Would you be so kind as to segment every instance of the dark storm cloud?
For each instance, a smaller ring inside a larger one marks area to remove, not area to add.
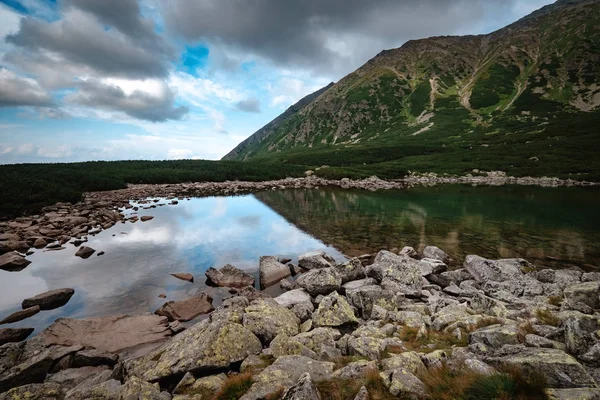
[[[68,97],[68,101],[74,104],[83,105],[92,108],[99,108],[114,111],[120,111],[134,118],[156,122],[163,122],[169,120],[177,120],[182,118],[188,111],[187,107],[174,105],[175,94],[165,85],[160,95],[156,96],[151,95],[145,92],[137,91],[127,94],[119,87],[102,83],[97,81],[88,81],[78,84],[79,91]]]
[[[261,112],[259,99],[253,97],[240,101],[235,104],[235,108],[241,111],[251,113],[259,113]]]
[[[36,106],[47,106],[52,103],[52,99],[48,92],[41,88],[37,82],[31,79],[18,76],[8,69],[0,68],[0,107]]]
[[[65,6],[61,19],[49,22],[32,17],[23,17],[17,32],[6,37],[7,42],[33,53],[48,51],[59,56],[67,62],[79,66],[83,69],[90,68],[100,74],[138,79],[167,76],[175,55],[174,49],[165,39],[154,32],[153,23],[142,19],[137,1],[131,0],[84,0],[70,0]]]
[[[272,60],[279,64],[306,67],[329,67],[348,68],[347,63],[363,62],[384,48],[399,45],[407,40],[436,35],[464,32],[465,28],[477,29],[485,10],[495,7],[510,8],[517,0],[306,0],[302,1],[290,0],[206,0],[202,1],[172,0],[165,4],[162,10],[169,29],[189,40],[202,40],[251,52]]]

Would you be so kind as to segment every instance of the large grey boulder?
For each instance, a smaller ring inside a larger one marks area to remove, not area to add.
[[[395,254],[385,250],[379,252],[374,260],[374,264],[367,268],[367,275],[376,279],[384,285],[387,281],[391,288],[408,296],[413,296],[420,297],[422,291],[423,281],[418,261],[407,256]]]
[[[253,302],[245,309],[245,313],[243,317],[243,325],[252,332],[265,344],[269,344],[277,335],[282,334],[293,336],[299,333],[299,327],[300,321],[292,311],[281,305],[272,299],[261,299]]]
[[[388,371],[381,372],[380,375],[384,383],[388,388],[389,392],[394,396],[425,398],[427,394],[426,388],[423,382],[410,372],[401,368],[400,370]]]
[[[351,379],[360,379],[364,378],[366,374],[370,371],[378,371],[378,367],[376,361],[358,360],[358,361],[350,363],[344,367],[334,371],[330,378],[335,379],[346,380]]]
[[[278,358],[283,356],[292,355],[299,355],[315,359],[317,359],[317,354],[312,350],[307,347],[299,341],[294,337],[290,337],[284,334],[280,334],[271,341],[269,347],[270,353],[273,357]]]
[[[547,389],[546,393],[548,396],[548,400],[600,400],[600,389],[594,388],[575,388],[571,389]]]
[[[317,326],[323,326],[336,327],[348,324],[358,323],[358,320],[355,316],[353,310],[344,297],[335,292],[334,292],[322,299],[317,310],[313,315],[313,323]]]
[[[397,305],[396,297],[395,293],[389,290],[383,290],[379,285],[369,285],[347,290],[346,295],[352,305],[358,309],[363,319],[369,319],[371,315],[373,307],[376,304],[387,309],[394,309]]]
[[[27,266],[32,263],[19,253],[15,252],[9,252],[0,256],[0,269],[11,272],[15,272],[20,271],[27,267]]]
[[[435,259],[428,258],[424,258],[419,261],[418,265],[422,276],[425,277],[431,276],[433,274],[439,274],[445,272],[447,269],[447,265],[443,262],[439,260]]]
[[[246,273],[230,264],[228,264],[220,269],[210,268],[206,271],[205,275],[207,276],[209,282],[217,286],[224,287],[242,288],[248,286],[254,286],[255,282],[255,278],[251,275]]]
[[[88,367],[72,368],[65,369],[51,375],[47,378],[45,382],[50,383],[59,384],[62,390],[68,391],[94,376],[110,370],[109,366],[99,366],[95,367],[89,366]]]
[[[468,255],[464,262],[464,267],[473,277],[476,281],[481,282],[495,281],[500,282],[520,279],[524,276],[523,271],[524,268],[533,269],[533,266],[525,260],[521,259],[511,259],[489,260],[476,255]]]
[[[439,248],[435,246],[426,246],[423,251],[423,255],[425,259],[426,258],[438,260],[444,263],[447,263],[451,261],[451,259],[449,255]]]
[[[260,256],[259,271],[260,285],[261,289],[263,289],[273,285],[286,278],[292,275],[289,267],[283,264],[278,261],[277,257],[271,256]]]
[[[319,327],[310,331],[298,334],[294,339],[298,341],[316,353],[321,354],[323,350],[329,347],[336,347],[336,341],[340,339],[341,335],[338,329]]]
[[[469,334],[469,343],[480,343],[486,346],[488,346],[494,349],[498,349],[505,345],[519,344],[519,331],[516,325],[494,325],[480,329]]]
[[[493,358],[489,360],[493,365],[516,369],[522,372],[526,375],[533,373],[539,373],[544,377],[550,387],[557,388],[596,387],[596,382],[579,362],[575,358],[560,350],[555,349],[533,348],[527,348],[515,354],[497,358]]]
[[[181,376],[188,372],[207,372],[227,368],[232,364],[240,362],[252,354],[260,354],[262,347],[260,341],[251,331],[242,325],[225,321],[212,322],[205,320],[191,327],[157,349],[138,359],[126,363],[126,368],[128,375],[137,377],[150,382],[157,382],[175,376]]]
[[[585,282],[569,286],[564,289],[564,295],[565,301],[563,304],[564,307],[577,310],[585,311],[590,314],[600,309],[600,282]]]
[[[248,392],[241,397],[240,400],[254,400],[261,399],[278,392],[282,388],[286,390],[295,385],[303,374],[308,373],[314,382],[325,380],[333,372],[334,364],[330,362],[322,362],[301,356],[284,356],[279,358],[270,366],[254,377],[254,383]]]
[[[297,285],[305,289],[311,296],[326,295],[332,292],[340,289],[342,283],[342,279],[338,271],[333,267],[328,268],[316,269],[308,272],[300,276],[297,280]]]
[[[25,309],[35,306],[39,306],[41,310],[50,310],[64,306],[71,298],[74,294],[74,289],[67,288],[63,289],[58,289],[39,294],[33,297],[23,300],[22,304],[22,308]]]
[[[305,270],[319,269],[324,268],[329,268],[335,266],[335,260],[324,252],[322,251],[312,251],[314,252],[309,252],[302,255],[298,258],[298,263],[299,267]]]
[[[414,375],[420,375],[426,372],[427,369],[420,356],[416,352],[408,351],[403,353],[391,356],[393,357],[383,359],[381,362],[382,369],[385,371],[402,370],[406,370],[410,372]]]
[[[30,384],[13,388],[6,393],[0,394],[0,400],[18,400],[22,399],[27,400],[50,400],[55,399],[60,400],[64,399],[65,394],[63,388],[57,383],[44,383]]]
[[[562,321],[562,326],[564,329],[564,339],[568,352],[575,355],[581,355],[589,351],[591,347],[600,341],[598,334],[600,331],[600,320],[598,317],[585,314],[575,311],[560,312],[559,316]]]
[[[311,296],[303,289],[295,289],[284,293],[273,299],[278,303],[283,306],[287,308],[292,308],[294,305],[299,304],[306,302],[311,302]]]
[[[283,400],[320,400],[321,398],[320,394],[318,390],[315,386],[309,373],[307,372],[302,375],[299,379],[297,383],[284,392],[281,398]]]
[[[344,263],[336,266],[336,270],[337,270],[342,279],[342,284],[352,281],[360,280],[366,277],[365,269],[362,264],[358,258],[354,258]]]
[[[114,353],[142,345],[161,342],[172,336],[172,332],[169,328],[167,318],[151,314],[144,314],[133,316],[118,316],[84,319],[60,318],[38,336],[48,345],[61,345],[66,346],[79,345],[98,349]]]
[[[214,310],[212,303],[213,298],[204,292],[201,292],[200,294],[181,301],[170,301],[166,303],[154,312],[157,315],[166,317],[171,321],[181,321],[183,322],[191,320],[202,314],[208,313]]]

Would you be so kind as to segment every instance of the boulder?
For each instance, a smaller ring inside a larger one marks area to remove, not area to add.
[[[228,264],[218,270],[212,267],[208,269],[206,273],[209,283],[221,287],[227,287],[242,288],[248,286],[254,286],[255,282],[255,278],[230,264]]]
[[[355,400],[369,400],[369,394],[367,388],[364,386],[362,386],[357,394],[354,399]]]
[[[160,381],[177,376],[182,376],[188,372],[208,372],[228,368],[233,364],[241,362],[251,354],[260,354],[262,346],[259,340],[250,330],[239,324],[226,321],[217,321],[203,320],[141,358],[127,362],[126,367],[128,374],[152,382]]]
[[[402,248],[398,254],[400,255],[404,255],[408,256],[412,258],[416,258],[418,255],[418,254],[414,248],[409,246],[406,246]]]
[[[423,251],[423,254],[424,258],[433,259],[438,260],[444,263],[447,263],[451,261],[451,259],[448,254],[439,248],[435,246],[426,246]]]
[[[420,270],[423,277],[427,277],[433,274],[439,274],[445,272],[447,269],[447,265],[443,262],[439,260],[435,259],[427,258],[419,260],[418,265]]]
[[[379,282],[382,282],[382,287],[386,280],[391,288],[408,296],[412,296],[421,297],[423,282],[419,265],[417,261],[407,256],[394,254],[386,250],[378,252],[373,265],[367,268],[367,275],[374,278]]]
[[[342,279],[339,273],[334,267],[312,270],[300,276],[297,280],[297,285],[305,289],[311,296],[326,295],[332,292],[340,289],[342,283]]]
[[[305,253],[298,258],[298,263],[299,267],[305,270],[319,269],[324,268],[329,268],[334,266],[335,260],[322,251],[315,251],[313,252]]]
[[[83,259],[87,259],[88,258],[95,253],[96,250],[90,247],[86,246],[83,246],[79,248],[75,255]]]
[[[271,342],[269,348],[270,352],[273,357],[277,358],[288,355],[299,355],[315,359],[317,359],[317,354],[312,350],[307,347],[295,338],[294,337],[290,337],[284,334],[278,334]]]
[[[25,340],[34,330],[34,328],[2,328],[0,331],[0,345],[13,342],[19,342]]]
[[[33,306],[20,311],[15,312],[5,318],[1,322],[0,320],[0,325],[12,323],[20,321],[30,317],[40,312],[41,309],[39,305]]]
[[[519,331],[516,325],[493,325],[473,332],[469,334],[469,344],[480,343],[489,346],[494,349],[498,349],[505,345],[519,344],[518,334],[519,336]]]
[[[77,368],[70,368],[62,370],[49,376],[46,380],[47,383],[52,383],[60,385],[61,389],[65,390],[70,390],[90,378],[106,371],[110,371],[109,366],[102,366],[92,367],[92,366]]]
[[[278,334],[285,334],[289,336],[293,336],[299,333],[299,327],[300,321],[292,311],[284,307],[272,299],[261,299],[253,302],[245,309],[245,313],[243,317],[243,325],[257,336],[264,344],[269,344]]]
[[[353,258],[347,262],[339,265],[335,267],[340,276],[342,280],[342,284],[352,281],[360,280],[366,277],[365,270],[362,264],[358,258]]]
[[[364,378],[366,374],[370,371],[378,371],[378,367],[376,362],[372,361],[362,360],[350,363],[344,367],[337,370],[332,373],[331,378],[334,379],[339,379],[344,380],[353,379],[360,379]]]
[[[415,375],[420,375],[426,372],[426,367],[422,361],[420,356],[415,352],[410,351],[395,355],[392,357],[383,359],[381,362],[382,369],[385,371],[402,370],[406,370]]]
[[[68,288],[58,289],[46,292],[24,300],[23,299],[22,306],[23,309],[27,309],[35,306],[39,306],[41,310],[50,310],[58,308],[63,306],[68,303],[68,302],[74,294],[74,289]]]
[[[308,372],[302,375],[294,386],[291,387],[284,392],[281,398],[283,400],[322,400],[319,392],[312,381],[311,376]]]
[[[383,290],[379,285],[372,285],[368,286],[364,286],[354,289],[346,290],[346,296],[352,305],[358,309],[363,319],[369,319],[374,305],[376,304],[382,306],[387,309],[391,308],[392,310],[396,305],[397,307],[395,293],[389,290]]]
[[[585,282],[569,286],[564,289],[564,293],[565,303],[563,304],[566,308],[579,309],[578,305],[581,304],[590,308],[591,313],[595,310],[600,309],[600,282]]]
[[[148,215],[140,217],[140,221],[144,222],[152,220],[155,217],[153,216],[146,216]]]
[[[213,298],[204,292],[201,292],[200,294],[181,301],[170,301],[166,303],[154,312],[156,313],[154,314],[166,317],[171,321],[189,321],[202,314],[208,313],[214,310],[212,303]]]
[[[568,352],[575,355],[581,355],[585,353],[594,345],[600,341],[598,334],[600,330],[600,320],[596,316],[592,316],[575,311],[560,312],[559,316],[562,321],[562,326],[564,329],[564,339]]]
[[[380,373],[381,378],[391,394],[394,396],[410,397],[425,398],[427,394],[426,388],[422,381],[407,370],[400,369],[400,370],[389,371]]]
[[[227,380],[227,376],[223,373],[212,375],[197,379],[190,373],[187,372],[172,392],[176,395],[186,395],[193,396],[199,393],[204,392],[216,393],[220,390]]]
[[[173,273],[169,275],[181,280],[190,282],[194,282],[194,278],[192,274],[188,273]]]
[[[600,400],[600,389],[594,388],[575,388],[571,389],[547,389],[546,393],[548,396],[548,400]]]
[[[283,294],[273,299],[281,305],[287,308],[292,308],[294,305],[306,302],[311,302],[311,296],[303,289],[294,289]]]
[[[535,372],[541,374],[546,380],[550,387],[557,388],[596,387],[596,383],[586,370],[575,358],[560,350],[554,349],[532,348],[527,348],[520,352],[502,357],[490,359],[490,363],[507,368],[514,368],[522,372],[527,375]]]
[[[32,261],[27,260],[24,256],[16,252],[10,252],[0,256],[0,269],[11,272],[15,272],[20,271],[27,267]]]
[[[74,354],[73,359],[73,367],[77,368],[84,367],[94,367],[104,365],[112,367],[118,362],[119,356],[115,354],[100,350],[92,348],[80,351]]]
[[[529,269],[533,269],[533,266],[525,260],[521,259],[512,259],[490,260],[474,255],[468,255],[465,260],[464,265],[465,269],[471,274],[476,281],[483,282],[494,281],[499,282],[522,279],[524,274],[522,270],[525,268]]]
[[[18,400],[22,399],[27,400],[50,400],[55,399],[60,400],[64,399],[65,394],[62,387],[57,383],[48,382],[50,383],[44,383],[30,384],[13,388],[6,393],[0,394],[0,400]]]
[[[254,377],[254,383],[247,393],[242,396],[239,400],[254,400],[261,399],[278,392],[282,389],[286,390],[295,385],[302,376],[307,373],[310,375],[312,380],[316,382],[324,380],[333,372],[334,364],[330,362],[321,362],[302,356],[284,356],[279,358],[270,366]]]
[[[340,340],[341,334],[337,329],[320,327],[307,332],[301,333],[295,336],[295,339],[316,353],[321,354],[325,348],[336,346],[336,340]]]
[[[317,310],[313,315],[313,322],[315,326],[323,326],[336,327],[348,324],[354,324],[358,323],[358,319],[355,317],[354,312],[344,297],[335,292],[334,292],[324,298],[320,303]]]
[[[342,291],[345,292],[349,290],[355,289],[366,286],[376,285],[377,281],[373,278],[364,278],[366,279],[362,279],[348,282],[342,285]]]
[[[116,316],[84,319],[60,318],[38,336],[48,345],[61,345],[65,346],[80,345],[110,352],[115,353],[145,344],[162,342],[172,335],[172,331],[168,328],[168,318],[150,314],[144,314],[133,316]]]
[[[261,256],[260,259],[259,269],[260,285],[261,289],[266,288],[292,275],[289,267],[283,264],[278,261],[277,257],[271,256]]]

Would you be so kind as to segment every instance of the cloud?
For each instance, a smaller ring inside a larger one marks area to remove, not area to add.
[[[93,108],[100,108],[112,111],[122,112],[134,118],[156,122],[163,122],[169,120],[178,120],[188,113],[188,108],[184,106],[175,106],[174,102],[175,98],[175,94],[165,83],[159,83],[161,89],[156,93],[150,93],[136,89],[128,94],[120,86],[104,83],[97,80],[81,81],[78,86],[79,91],[66,97],[69,103]]]
[[[35,80],[17,75],[13,72],[5,68],[0,68],[0,107],[36,106],[46,106],[52,104],[52,99],[49,93],[42,88]]]
[[[235,108],[239,110],[244,112],[255,113],[260,113],[261,111],[260,106],[260,102],[257,98],[253,97],[240,101],[235,104]]]

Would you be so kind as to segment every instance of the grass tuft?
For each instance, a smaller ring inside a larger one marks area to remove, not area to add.
[[[243,373],[229,376],[227,380],[224,384],[221,389],[214,398],[214,400],[236,400],[240,398],[249,390],[253,383],[253,378],[252,373]]]
[[[539,309],[536,311],[536,315],[539,321],[546,325],[557,326],[560,324],[560,319],[550,311],[545,309]]]

